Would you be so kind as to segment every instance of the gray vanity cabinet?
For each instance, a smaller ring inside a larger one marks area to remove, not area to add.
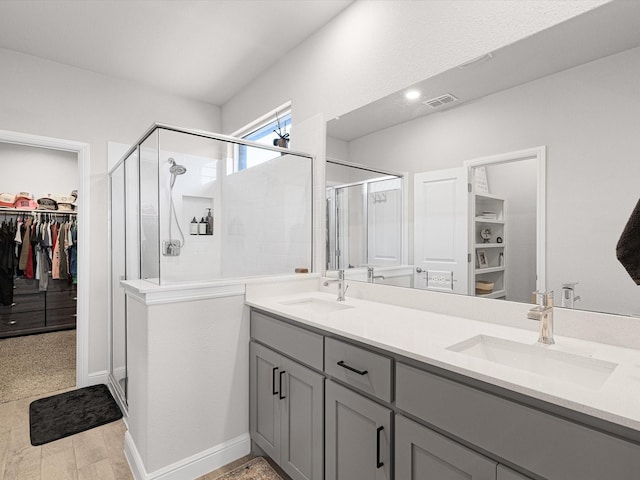
[[[496,463],[429,429],[400,415],[396,415],[395,430],[395,445],[396,451],[395,480],[496,480]]]
[[[392,476],[391,454],[392,434],[391,426],[392,414],[391,410],[365,397],[330,380],[326,380],[326,407],[325,418],[326,440],[325,448],[326,454],[326,480],[346,479],[351,480],[390,480]]]
[[[250,427],[252,439],[294,480],[323,480],[323,376],[300,364],[256,342],[250,342]]]
[[[531,480],[530,477],[526,477],[502,465],[498,465],[497,470],[497,480]]]

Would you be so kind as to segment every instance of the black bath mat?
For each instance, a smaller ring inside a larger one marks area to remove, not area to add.
[[[34,401],[29,406],[31,444],[35,446],[44,444],[112,422],[121,418],[122,414],[119,408],[106,385],[100,384],[71,391]]]

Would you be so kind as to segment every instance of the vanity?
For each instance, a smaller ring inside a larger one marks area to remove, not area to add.
[[[640,356],[639,350],[556,335],[556,346],[538,345],[536,329],[517,328],[507,322],[493,323],[430,312],[426,303],[424,309],[398,306],[371,299],[387,297],[394,287],[350,284],[355,288],[344,302],[337,302],[334,289],[322,288],[319,279],[308,279],[305,286],[319,285],[305,291],[301,284],[289,289],[247,287],[246,302],[251,308],[250,383],[250,431],[253,444],[274,459],[292,479],[463,479],[635,479],[640,469]]]

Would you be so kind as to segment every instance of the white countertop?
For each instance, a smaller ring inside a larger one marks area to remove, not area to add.
[[[348,297],[343,304],[354,308],[321,314],[306,311],[298,306],[283,303],[309,298],[315,298],[332,302],[336,302],[336,295],[313,291],[300,292],[291,294],[268,296],[248,296],[246,302],[250,306],[314,327],[431,365],[464,375],[538,399],[640,431],[640,350],[616,346],[555,335],[556,345],[546,346],[537,343],[538,334],[529,330]],[[477,335],[486,335],[536,346],[540,348],[564,352],[618,364],[602,386],[596,389],[584,387],[449,350],[446,348]]]

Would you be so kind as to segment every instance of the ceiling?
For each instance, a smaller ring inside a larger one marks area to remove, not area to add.
[[[1,0],[0,5],[0,48],[9,49],[98,73],[129,80],[173,94],[221,106],[268,68],[346,8],[354,0],[126,0]]]
[[[626,2],[621,1],[607,4],[508,46],[492,52],[492,58],[483,58],[470,65],[457,67],[406,88],[328,122],[327,135],[349,142],[365,135],[427,115],[437,113],[503,90],[535,80],[621,51],[640,46],[640,1]],[[421,103],[446,93],[452,94],[460,100],[435,109]],[[410,89],[419,90],[423,95],[415,101],[408,101],[403,94]]]

